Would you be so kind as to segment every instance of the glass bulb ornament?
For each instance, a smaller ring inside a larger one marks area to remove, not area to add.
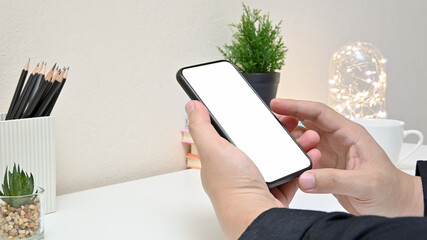
[[[386,76],[385,65],[386,61],[381,53],[375,46],[370,43],[364,42],[356,42],[341,48],[333,54],[330,62],[329,77],[329,106],[349,119],[366,118],[386,118],[386,113],[385,107],[386,99]]]

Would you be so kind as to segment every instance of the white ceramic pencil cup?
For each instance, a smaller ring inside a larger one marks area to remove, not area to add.
[[[5,121],[5,114],[0,114],[0,175],[2,176],[5,171],[6,167],[12,168],[14,163],[18,163],[26,172],[31,172],[34,177],[34,182],[35,186],[39,186],[45,189],[45,213],[50,213],[56,211],[56,164],[55,151],[54,128],[54,117],[43,117],[23,119]]]

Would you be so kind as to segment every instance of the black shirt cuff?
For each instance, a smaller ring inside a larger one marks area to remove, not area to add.
[[[426,239],[427,229],[427,218],[421,217],[410,217],[388,218],[377,216],[355,216],[347,213],[337,212],[328,213],[315,211],[288,209],[284,208],[274,208],[264,212],[256,218],[241,236],[240,239],[266,239],[270,240],[281,239],[381,239],[393,240],[402,239]]]
[[[427,205],[426,207],[427,199],[427,161],[422,160],[418,160],[420,161],[417,161],[416,170],[416,176],[420,176],[421,178],[423,190],[424,208],[424,216],[427,216]]]
[[[306,227],[302,227],[302,225],[307,226],[314,224],[322,216],[326,214],[324,212],[278,208],[273,208],[266,211],[261,214],[252,222],[239,239],[283,239],[284,237],[287,239],[301,239],[304,235],[307,229]],[[282,235],[286,232],[286,236]]]

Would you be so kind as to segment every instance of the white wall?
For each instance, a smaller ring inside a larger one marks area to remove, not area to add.
[[[200,1],[192,0],[138,1],[134,0],[116,1],[52,1],[19,1],[0,1],[0,111],[7,111],[21,69],[27,58],[32,57],[32,68],[36,61],[46,61],[51,65],[55,63],[71,67],[67,83],[52,115],[56,117],[57,173],[57,193],[62,194],[178,170],[184,168],[184,146],[180,144],[180,130],[184,125],[185,114],[183,107],[188,99],[175,80],[175,71],[182,66],[221,58],[215,47],[230,40],[231,33],[227,24],[239,21],[241,13],[241,1]],[[331,54],[344,44],[359,40],[371,41],[380,49],[388,60],[389,91],[387,108],[390,117],[407,121],[408,127],[421,129],[427,134],[427,128],[423,124],[423,119],[427,119],[427,111],[423,112],[422,106],[427,103],[423,90],[427,86],[422,81],[427,72],[423,60],[426,50],[427,34],[425,28],[427,21],[423,16],[427,9],[425,1],[348,1],[288,1],[280,0],[258,1],[244,1],[253,7],[269,11],[273,21],[284,20],[283,33],[289,49],[286,65],[282,72],[279,96],[327,102],[328,61]]]
[[[427,135],[427,111],[425,107],[427,103],[426,91],[427,65],[425,61],[427,53],[427,19],[425,15],[427,8],[427,1],[389,1],[385,0],[343,1],[336,0],[332,1],[288,1],[283,5],[283,9],[274,9],[271,14],[283,14],[285,25],[284,33],[287,38],[290,50],[288,56],[287,66],[283,69],[282,84],[280,85],[279,96],[284,97],[319,100],[327,103],[328,93],[328,67],[329,59],[333,52],[340,47],[357,40],[370,42],[377,46],[388,61],[386,65],[388,78],[387,101],[386,107],[389,118],[404,120],[407,128],[417,128]]]

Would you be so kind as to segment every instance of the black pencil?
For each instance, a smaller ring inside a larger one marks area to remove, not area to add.
[[[34,89],[36,82],[40,75],[44,65],[43,66],[43,62],[38,69],[37,73],[35,74],[31,80],[29,87],[23,96],[23,99],[14,117],[14,119],[18,119],[22,118],[29,103],[31,99],[31,95]]]
[[[17,114],[21,105],[22,105],[25,99],[24,99],[27,94],[32,86],[34,77],[36,76],[39,69],[39,64],[36,65],[38,66],[36,66],[26,82],[25,86],[17,101],[17,102],[13,108],[13,109],[8,119],[7,117],[6,120],[15,119],[17,119]]]
[[[32,117],[32,114],[34,114],[38,106],[42,100],[43,95],[46,90],[51,83],[50,84],[50,79],[53,73],[53,70],[51,70],[46,76],[46,78],[42,78],[39,87],[35,93],[32,95],[34,95],[29,102],[28,106],[25,111],[23,115],[23,118],[27,118]]]
[[[60,89],[63,78],[65,71],[64,71],[59,75],[58,75],[49,91],[46,96],[38,107],[36,113],[35,111],[34,117],[38,117],[42,116],[47,107],[59,89]]]
[[[54,81],[60,73],[58,69],[58,67],[55,68],[57,69],[53,69],[53,73],[51,79],[50,77],[48,82],[46,82],[46,85],[43,92],[42,93],[41,100],[44,99],[52,86]],[[40,105],[40,102],[39,103]]]
[[[48,86],[45,86],[43,92],[41,92],[42,96],[42,99],[45,95],[45,94],[49,89],[52,84],[53,80],[54,80],[53,77],[57,74],[57,70],[55,70],[56,62],[55,64],[46,76],[45,81],[43,81],[43,84],[45,84]]]
[[[29,58],[23,69],[20,76],[15,92],[6,116],[6,119],[10,118],[10,116],[18,100],[21,93],[21,91],[24,85],[25,81],[29,68],[30,59]]]
[[[42,65],[41,74],[39,74],[38,78],[36,80],[30,96],[30,99],[33,98],[33,97],[37,91],[40,85],[40,84],[44,79],[46,67],[46,64],[48,63],[44,63],[43,61]]]
[[[49,103],[46,109],[42,115],[43,116],[50,116],[51,113],[58,99],[63,87],[64,86],[68,75],[69,67],[66,70],[64,67],[64,73],[61,85],[60,85],[59,89],[55,95]]]

